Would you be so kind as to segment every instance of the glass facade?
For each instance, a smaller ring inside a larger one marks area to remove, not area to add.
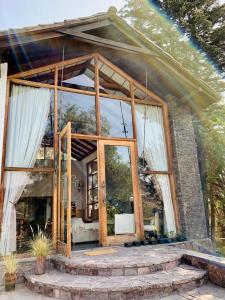
[[[40,118],[40,124],[36,124],[35,114],[29,128],[23,127],[30,135],[30,130],[44,123],[43,129],[38,131],[39,139],[33,154],[29,154],[32,160],[35,156],[34,164],[29,163],[29,159],[20,156],[16,164],[13,163],[13,158],[6,166],[6,174],[9,168],[30,168],[30,172],[27,171],[19,199],[15,201],[16,209],[16,228],[17,250],[22,252],[28,248],[27,243],[37,229],[37,224],[51,235],[53,182],[54,172],[58,170],[59,157],[54,138],[55,132],[61,132],[70,121],[72,134],[97,136],[92,140],[73,137],[71,141],[71,168],[78,168],[82,178],[76,178],[72,185],[73,192],[80,196],[72,195],[72,207],[74,211],[70,214],[75,218],[80,218],[85,222],[93,222],[98,221],[99,207],[99,170],[98,165],[102,163],[99,159],[96,139],[119,139],[126,140],[134,138],[134,128],[136,129],[138,154],[137,161],[140,191],[142,200],[144,225],[145,231],[155,231],[159,234],[164,234],[176,230],[173,212],[169,178],[167,151],[161,107],[141,103],[142,99],[145,103],[151,100],[144,89],[134,86],[134,99],[131,99],[130,86],[130,81],[107,65],[99,60],[99,98],[96,90],[95,73],[95,60],[91,58],[72,65],[66,66],[58,69],[58,82],[57,97],[55,97],[53,89],[49,89],[50,96],[48,111],[43,109],[43,115],[47,114],[45,120]],[[134,201],[130,147],[105,145],[105,194],[107,221],[107,236],[135,233]],[[57,220],[59,224],[60,241],[66,244],[67,210],[68,191],[67,164],[67,142],[65,137],[61,144],[61,172],[58,179],[60,183],[60,198],[61,220]],[[40,77],[46,83],[53,84],[54,72],[40,73]],[[32,76],[27,80],[38,82],[38,75]],[[28,145],[23,152],[32,152],[32,145]],[[28,106],[27,114],[31,109],[38,111],[38,107]],[[20,123],[21,116],[17,115],[17,127]],[[54,105],[54,99],[57,99],[57,111]],[[32,89],[36,91],[43,90],[36,87]],[[13,153],[12,157],[17,157],[18,153]],[[127,224],[122,230],[121,224]],[[56,129],[55,116],[58,120]],[[7,146],[10,142],[8,133]],[[136,120],[132,119],[136,114]],[[36,169],[40,171],[31,172]],[[20,171],[14,169],[15,173]],[[10,185],[6,188],[11,189]]]

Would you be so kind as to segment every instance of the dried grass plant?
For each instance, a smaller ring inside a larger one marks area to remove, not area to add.
[[[34,256],[41,256],[45,257],[53,253],[53,247],[51,239],[41,230],[38,227],[38,233],[35,235],[33,235],[33,239],[30,244],[31,250],[31,254]]]
[[[11,254],[13,255],[4,256],[3,258],[5,269],[5,273],[12,274],[16,273],[17,267],[17,261],[15,255]]]

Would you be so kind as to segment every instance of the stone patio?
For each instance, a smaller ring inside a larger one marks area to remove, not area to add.
[[[157,299],[168,300],[221,300],[225,300],[225,291],[224,289],[208,283],[208,284],[201,287],[193,290],[189,292],[183,292],[178,294],[178,293],[170,296],[162,297],[161,297]],[[16,290],[14,292],[10,292],[6,293],[7,292],[0,291],[0,299],[3,300],[48,300],[52,299],[54,300],[57,298],[52,298],[44,296],[40,294],[35,293],[26,288],[23,284],[20,284],[16,286]]]
[[[21,265],[20,280],[23,279],[25,284],[32,292],[29,294],[28,290],[23,287],[19,286],[18,292],[12,293],[12,297],[25,293],[25,297],[17,298],[26,300],[26,295],[32,295],[32,299],[49,299],[44,297],[48,296],[54,299],[74,300],[78,299],[91,300],[104,300],[159,299],[181,300],[182,299],[225,299],[225,290],[209,284],[208,279],[212,282],[224,287],[225,283],[225,259],[193,251],[178,248],[167,245],[158,245],[154,246],[144,246],[128,248],[118,246],[73,252],[70,259],[60,255],[55,255],[48,260],[48,268],[45,274],[40,276],[34,275],[33,270],[33,263],[29,269],[25,262]],[[4,300],[1,296],[8,297],[9,294],[1,293],[0,298]],[[27,268],[22,268],[24,263]]]

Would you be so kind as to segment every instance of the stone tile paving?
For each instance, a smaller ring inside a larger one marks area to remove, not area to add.
[[[89,267],[95,266],[100,267],[108,267],[129,266],[129,267],[138,265],[141,266],[141,265],[145,266],[151,264],[164,263],[162,262],[175,260],[180,258],[184,252],[184,250],[170,247],[165,245],[161,246],[144,246],[128,248],[117,246],[111,247],[117,252],[110,254],[91,256],[86,255],[87,251],[72,252],[72,255],[70,259],[63,256],[57,255],[57,259],[70,264],[75,264],[80,267],[85,265]]]
[[[204,286],[193,290],[189,292],[185,292],[178,294],[173,295],[159,298],[155,298],[155,300],[157,299],[168,300],[225,300],[225,289],[216,286],[211,284],[208,284]],[[50,298],[33,292],[27,289],[23,284],[20,284],[16,286],[16,290],[13,292],[7,292],[0,291],[0,299],[3,300],[48,300],[52,299],[53,300],[57,298]]]

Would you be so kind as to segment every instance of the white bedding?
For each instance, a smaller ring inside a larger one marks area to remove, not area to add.
[[[71,219],[72,235],[72,243],[76,243],[94,241],[98,241],[99,239],[99,222],[85,223],[83,222],[81,218],[76,218],[76,217]]]

